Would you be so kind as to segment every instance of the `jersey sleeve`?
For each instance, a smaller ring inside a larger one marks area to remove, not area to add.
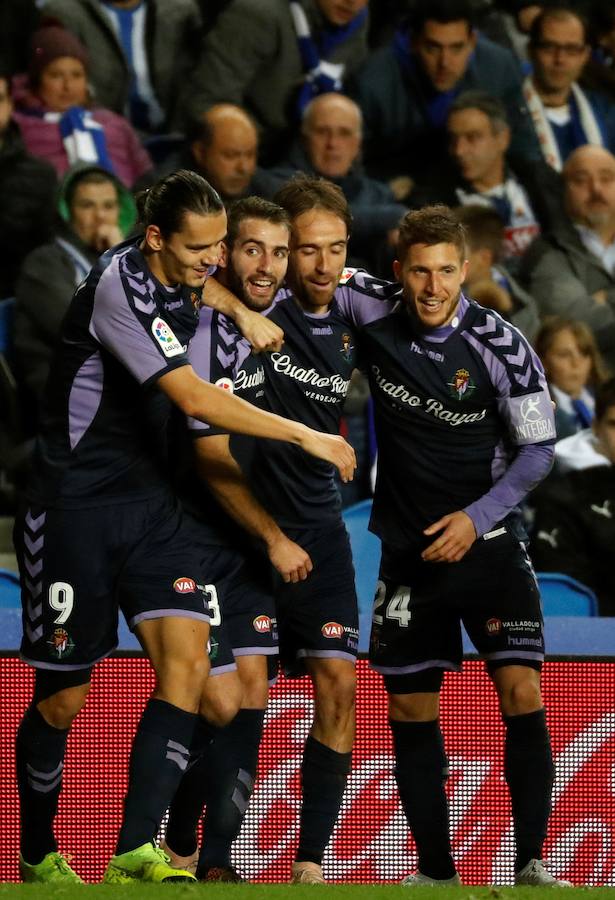
[[[339,285],[335,293],[336,301],[341,314],[350,324],[359,328],[390,314],[396,307],[398,302],[401,298],[401,286],[397,283],[377,278],[360,269],[346,268],[342,274]]]
[[[125,256],[116,257],[102,275],[95,291],[92,315],[89,329],[94,338],[120,361],[140,384],[145,385],[170,371],[189,363],[185,349],[159,311],[154,298],[155,286],[144,270],[130,269]]]
[[[201,311],[198,329],[189,347],[188,355],[189,361],[198,376],[223,390],[233,393],[236,374],[242,362],[250,351],[250,346],[230,319],[204,306]],[[197,438],[228,433],[226,430],[188,416],[187,425],[192,437]]]
[[[483,319],[473,325],[464,335],[482,357],[496,392],[498,409],[502,420],[505,424],[510,442],[517,447],[533,444],[554,444],[556,439],[554,410],[541,362],[521,332],[496,314],[488,311]]]
[[[555,435],[554,411],[541,362],[521,333],[499,316],[487,311],[485,316],[473,325],[464,335],[480,354],[489,374],[496,394],[496,402],[509,444],[516,449],[513,458],[489,491],[463,510],[472,518],[478,537],[486,533],[497,523],[503,520],[549,472],[553,464]]]

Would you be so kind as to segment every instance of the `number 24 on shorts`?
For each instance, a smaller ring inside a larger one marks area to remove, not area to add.
[[[373,622],[377,625],[382,625],[384,620],[382,613],[382,609],[386,602],[386,607],[385,616],[390,620],[394,620],[398,622],[400,627],[408,628],[411,617],[411,612],[409,608],[410,598],[411,592],[410,587],[403,585],[398,586],[387,603],[386,586],[382,581],[378,581],[377,586],[373,614]]]

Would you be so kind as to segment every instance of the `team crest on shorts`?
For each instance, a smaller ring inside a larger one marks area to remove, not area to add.
[[[59,627],[54,629],[49,640],[47,642],[51,656],[59,660],[68,657],[73,652],[75,645],[68,633],[64,628]]]
[[[261,614],[254,618],[253,623],[252,623],[255,630],[259,633],[270,633],[272,624],[270,617],[264,614]]]
[[[336,622],[331,621],[324,624],[321,629],[322,635],[327,638],[333,638],[338,639],[342,637],[345,631],[344,626]]]
[[[502,623],[499,619],[495,618],[491,618],[485,622],[485,629],[488,636],[495,636],[499,635],[502,629]]]
[[[462,400],[470,397],[476,388],[476,386],[472,379],[468,370],[464,368],[460,368],[456,372],[452,379],[448,384],[452,396],[459,400]]]
[[[196,583],[191,577],[182,577],[177,579],[173,583],[173,588],[175,592],[182,594],[195,592],[197,587]]]

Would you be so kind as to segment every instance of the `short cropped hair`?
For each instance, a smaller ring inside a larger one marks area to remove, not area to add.
[[[448,112],[448,119],[454,113],[472,109],[480,110],[488,119],[493,132],[498,133],[508,126],[508,120],[506,108],[500,99],[484,91],[478,90],[471,90],[461,93],[452,103]]]
[[[109,173],[96,169],[84,170],[86,171],[76,173],[69,181],[66,190],[64,199],[69,210],[71,209],[75,194],[78,187],[89,184],[102,184],[109,183],[114,187],[119,199],[119,194],[118,185],[114,177]]]
[[[491,251],[494,258],[498,258],[501,254],[505,233],[505,226],[501,217],[493,207],[479,204],[470,204],[466,206],[460,206],[453,211],[455,217],[465,228],[467,242],[471,250],[487,249]]]
[[[228,247],[232,248],[236,240],[242,221],[249,218],[260,219],[276,225],[284,225],[290,232],[290,218],[288,212],[282,207],[272,202],[257,196],[250,196],[236,200],[228,210],[227,236],[225,242]]]
[[[461,260],[465,260],[467,256],[466,228],[458,221],[450,208],[442,204],[425,206],[421,209],[408,212],[401,221],[397,249],[398,260],[402,261],[406,256],[410,247],[416,244],[424,244],[431,246],[442,243],[451,243],[457,248]]]
[[[446,24],[458,21],[467,21],[469,32],[474,28],[476,16],[474,5],[470,0],[418,0],[413,5],[408,18],[411,33],[417,35],[421,33],[427,21],[435,21],[441,24]]]
[[[332,213],[342,220],[346,225],[349,234],[352,223],[352,217],[348,203],[341,188],[325,178],[299,173],[286,182],[278,191],[273,200],[285,209],[292,220],[305,212],[315,209],[320,209]]]
[[[204,177],[190,170],[182,169],[163,177],[150,188],[137,194],[136,200],[140,223],[145,228],[155,224],[165,238],[181,230],[186,213],[190,212],[200,216],[214,215],[224,211],[224,205],[219,195]]]
[[[542,40],[542,32],[544,24],[549,21],[563,21],[571,17],[575,18],[581,23],[583,31],[583,38],[584,44],[587,44],[589,39],[589,25],[587,19],[575,9],[563,5],[560,7],[546,7],[533,21],[529,33],[529,45],[533,48],[537,47]]]

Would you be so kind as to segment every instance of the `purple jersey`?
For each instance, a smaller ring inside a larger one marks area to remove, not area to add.
[[[104,253],[75,293],[64,322],[59,349],[54,360],[47,389],[46,405],[29,492],[32,498],[47,505],[77,507],[144,497],[166,488],[166,483],[156,460],[170,407],[169,401],[154,387],[159,377],[189,363],[186,351],[198,323],[200,294],[186,287],[169,288],[158,281],[152,274],[135,239]]]

